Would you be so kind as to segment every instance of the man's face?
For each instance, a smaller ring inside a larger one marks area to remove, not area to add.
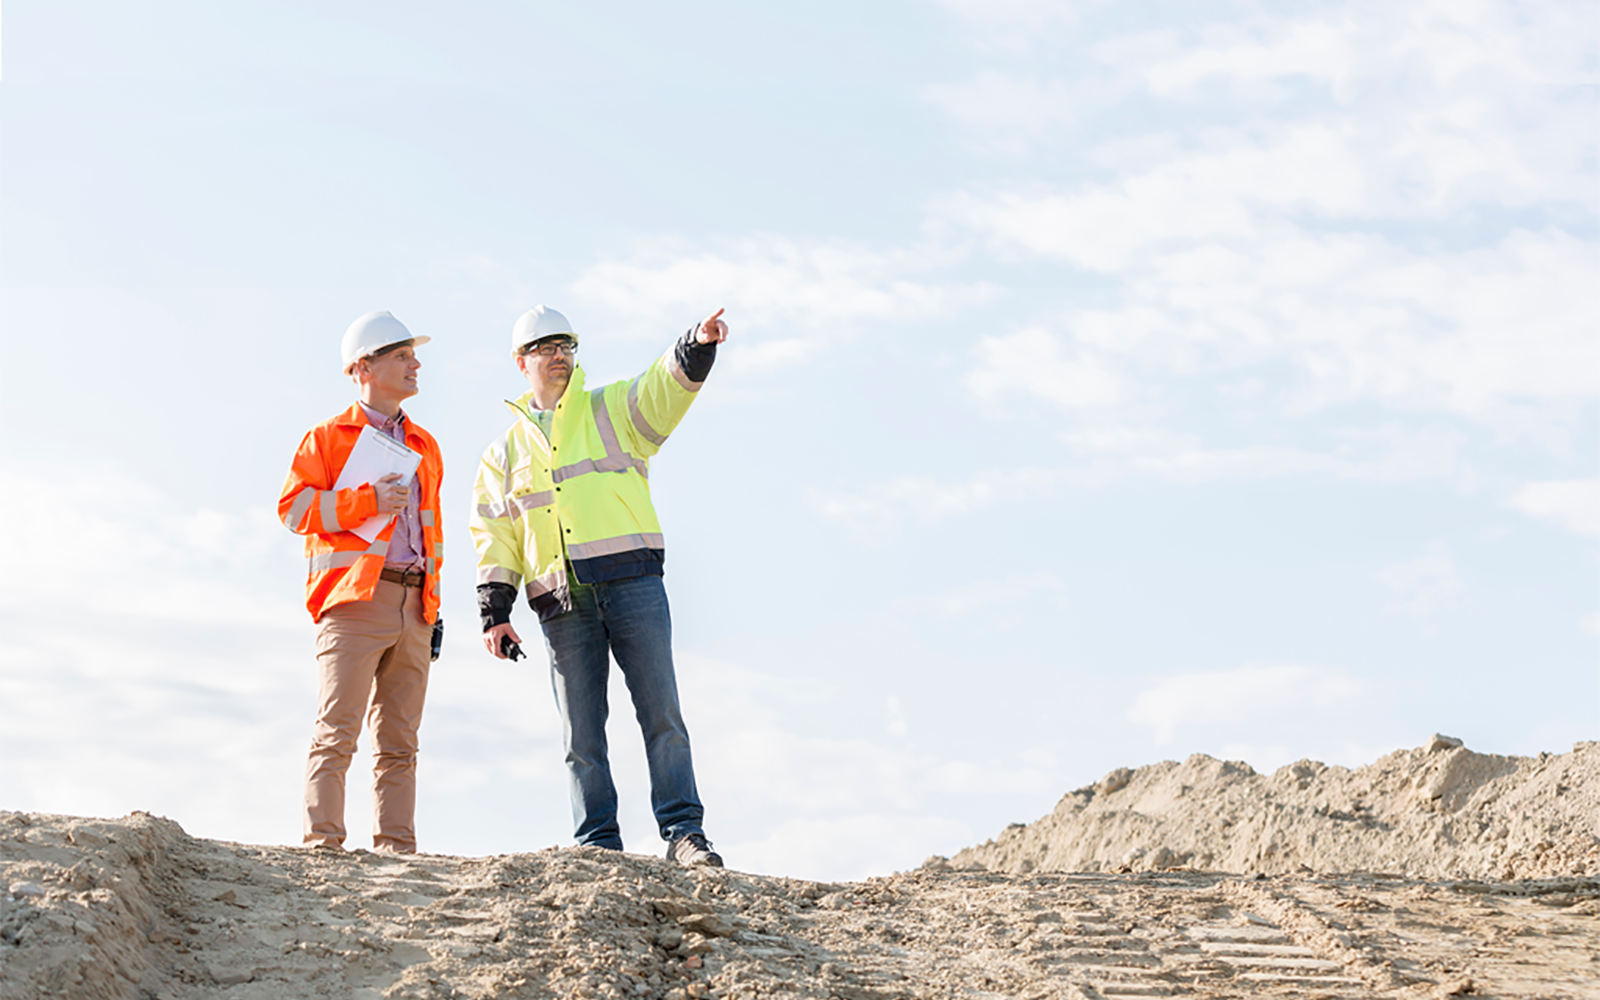
[[[562,392],[570,380],[575,362],[575,352],[558,348],[575,345],[569,338],[560,338],[552,341],[542,341],[517,357],[517,364],[532,388]]]
[[[395,349],[379,356],[366,358],[359,363],[362,367],[362,382],[371,386],[376,393],[392,399],[405,399],[418,394],[418,371],[421,365],[416,356],[414,347],[407,345]]]

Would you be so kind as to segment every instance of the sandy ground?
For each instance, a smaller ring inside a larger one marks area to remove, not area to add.
[[[995,871],[976,868],[972,858],[936,859],[920,870],[852,884],[827,884],[677,866],[654,857],[572,848],[479,859],[257,847],[190,838],[172,821],[138,813],[115,821],[0,812],[0,985],[2,1000],[54,997],[265,1000],[488,997],[699,998],[791,997],[884,1000],[891,998],[1331,997],[1600,997],[1600,883],[1582,852],[1565,862],[1570,871],[1514,880],[1394,874],[1220,873],[1183,868],[1116,872]],[[1418,756],[1430,765],[1449,747]]]

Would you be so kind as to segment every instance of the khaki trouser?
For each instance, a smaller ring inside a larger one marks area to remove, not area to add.
[[[306,846],[341,846],[347,834],[344,823],[345,775],[355,750],[363,713],[367,714],[374,755],[373,793],[375,850],[409,853],[417,850],[414,823],[416,754],[430,660],[431,627],[422,618],[422,590],[380,580],[372,600],[348,602],[327,609],[318,625],[319,707],[307,766],[303,841]]]

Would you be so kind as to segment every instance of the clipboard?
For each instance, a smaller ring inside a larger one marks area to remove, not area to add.
[[[349,489],[372,483],[391,473],[399,473],[401,482],[408,483],[420,464],[422,456],[398,441],[366,424],[346,461],[334,486],[335,490]],[[373,542],[381,531],[397,515],[380,513],[350,531],[369,543]]]

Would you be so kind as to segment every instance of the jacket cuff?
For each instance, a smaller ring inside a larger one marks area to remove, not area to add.
[[[516,598],[516,589],[505,583],[486,583],[477,586],[477,597],[482,630],[487,631],[495,626],[508,623],[511,619],[511,614]]]
[[[675,346],[674,356],[679,367],[689,381],[697,383],[705,381],[716,358],[717,350],[717,343],[701,344],[696,337],[698,324],[689,329]]]
[[[369,482],[357,488],[358,494],[355,514],[357,525],[377,515],[378,509],[375,486]]]

